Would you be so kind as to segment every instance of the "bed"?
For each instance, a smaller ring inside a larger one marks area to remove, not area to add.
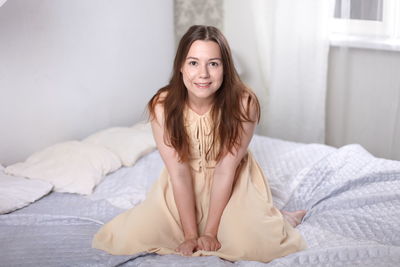
[[[176,255],[143,254],[124,256],[113,256],[101,251],[91,248],[92,237],[100,227],[121,212],[138,204],[145,198],[146,193],[159,175],[163,165],[158,151],[153,149],[143,149],[133,164],[123,164],[109,169],[109,173],[96,182],[91,192],[86,194],[79,194],[54,190],[55,186],[43,180],[43,195],[36,199],[27,200],[25,204],[4,212],[0,217],[0,266],[235,266],[400,266],[400,162],[374,157],[359,145],[354,144],[336,148],[320,144],[305,144],[291,142],[255,135],[250,145],[250,150],[257,159],[269,180],[275,204],[278,208],[288,210],[304,209],[308,211],[302,222],[297,228],[302,234],[308,245],[308,249],[267,263],[253,262],[249,261],[229,262],[216,257],[187,257]],[[4,186],[18,176],[10,174],[10,170],[2,168],[0,172],[0,192],[5,200],[6,193],[10,194],[11,189]],[[20,177],[25,182],[39,181]],[[137,137],[139,141],[143,143],[143,137]],[[28,185],[32,188],[37,185]]]

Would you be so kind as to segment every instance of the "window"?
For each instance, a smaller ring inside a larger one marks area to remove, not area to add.
[[[370,36],[394,39],[400,38],[400,0],[335,0],[335,8],[332,26],[332,32],[349,35],[355,35]]]
[[[378,21],[382,21],[383,5],[383,0],[356,0],[350,1],[336,0],[334,18],[342,18],[349,19]]]

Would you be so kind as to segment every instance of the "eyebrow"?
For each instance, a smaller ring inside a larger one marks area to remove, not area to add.
[[[207,61],[217,60],[222,61],[222,58],[211,58]],[[198,58],[194,57],[187,57],[186,60],[188,59],[192,59],[199,60]]]

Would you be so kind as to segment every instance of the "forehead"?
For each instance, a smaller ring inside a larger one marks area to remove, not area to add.
[[[209,58],[221,58],[221,53],[219,45],[215,42],[214,41],[210,41],[196,40],[197,41],[193,42],[190,48],[186,57],[204,58],[206,59]]]

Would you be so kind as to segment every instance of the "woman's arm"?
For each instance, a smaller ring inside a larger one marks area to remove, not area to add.
[[[174,148],[165,144],[164,139],[164,118],[162,105],[158,104],[155,108],[155,113],[156,117],[151,122],[154,137],[159,151],[165,164],[171,179],[175,201],[179,214],[183,230],[185,241],[175,250],[189,256],[194,250],[197,245],[198,232],[197,228],[195,206],[195,198],[194,196],[192,178],[190,172],[189,165],[186,163],[179,162],[179,158],[177,153]]]
[[[248,146],[254,133],[258,116],[256,107],[250,102],[250,119],[254,122],[242,122],[244,132],[243,130],[239,146],[231,153],[227,153],[218,163],[215,168],[213,182],[210,199],[210,204],[207,222],[203,236],[199,238],[199,249],[208,250],[215,250],[219,249],[220,245],[216,238],[221,217],[224,210],[230,198],[234,182],[236,171],[241,161],[246,154]]]

